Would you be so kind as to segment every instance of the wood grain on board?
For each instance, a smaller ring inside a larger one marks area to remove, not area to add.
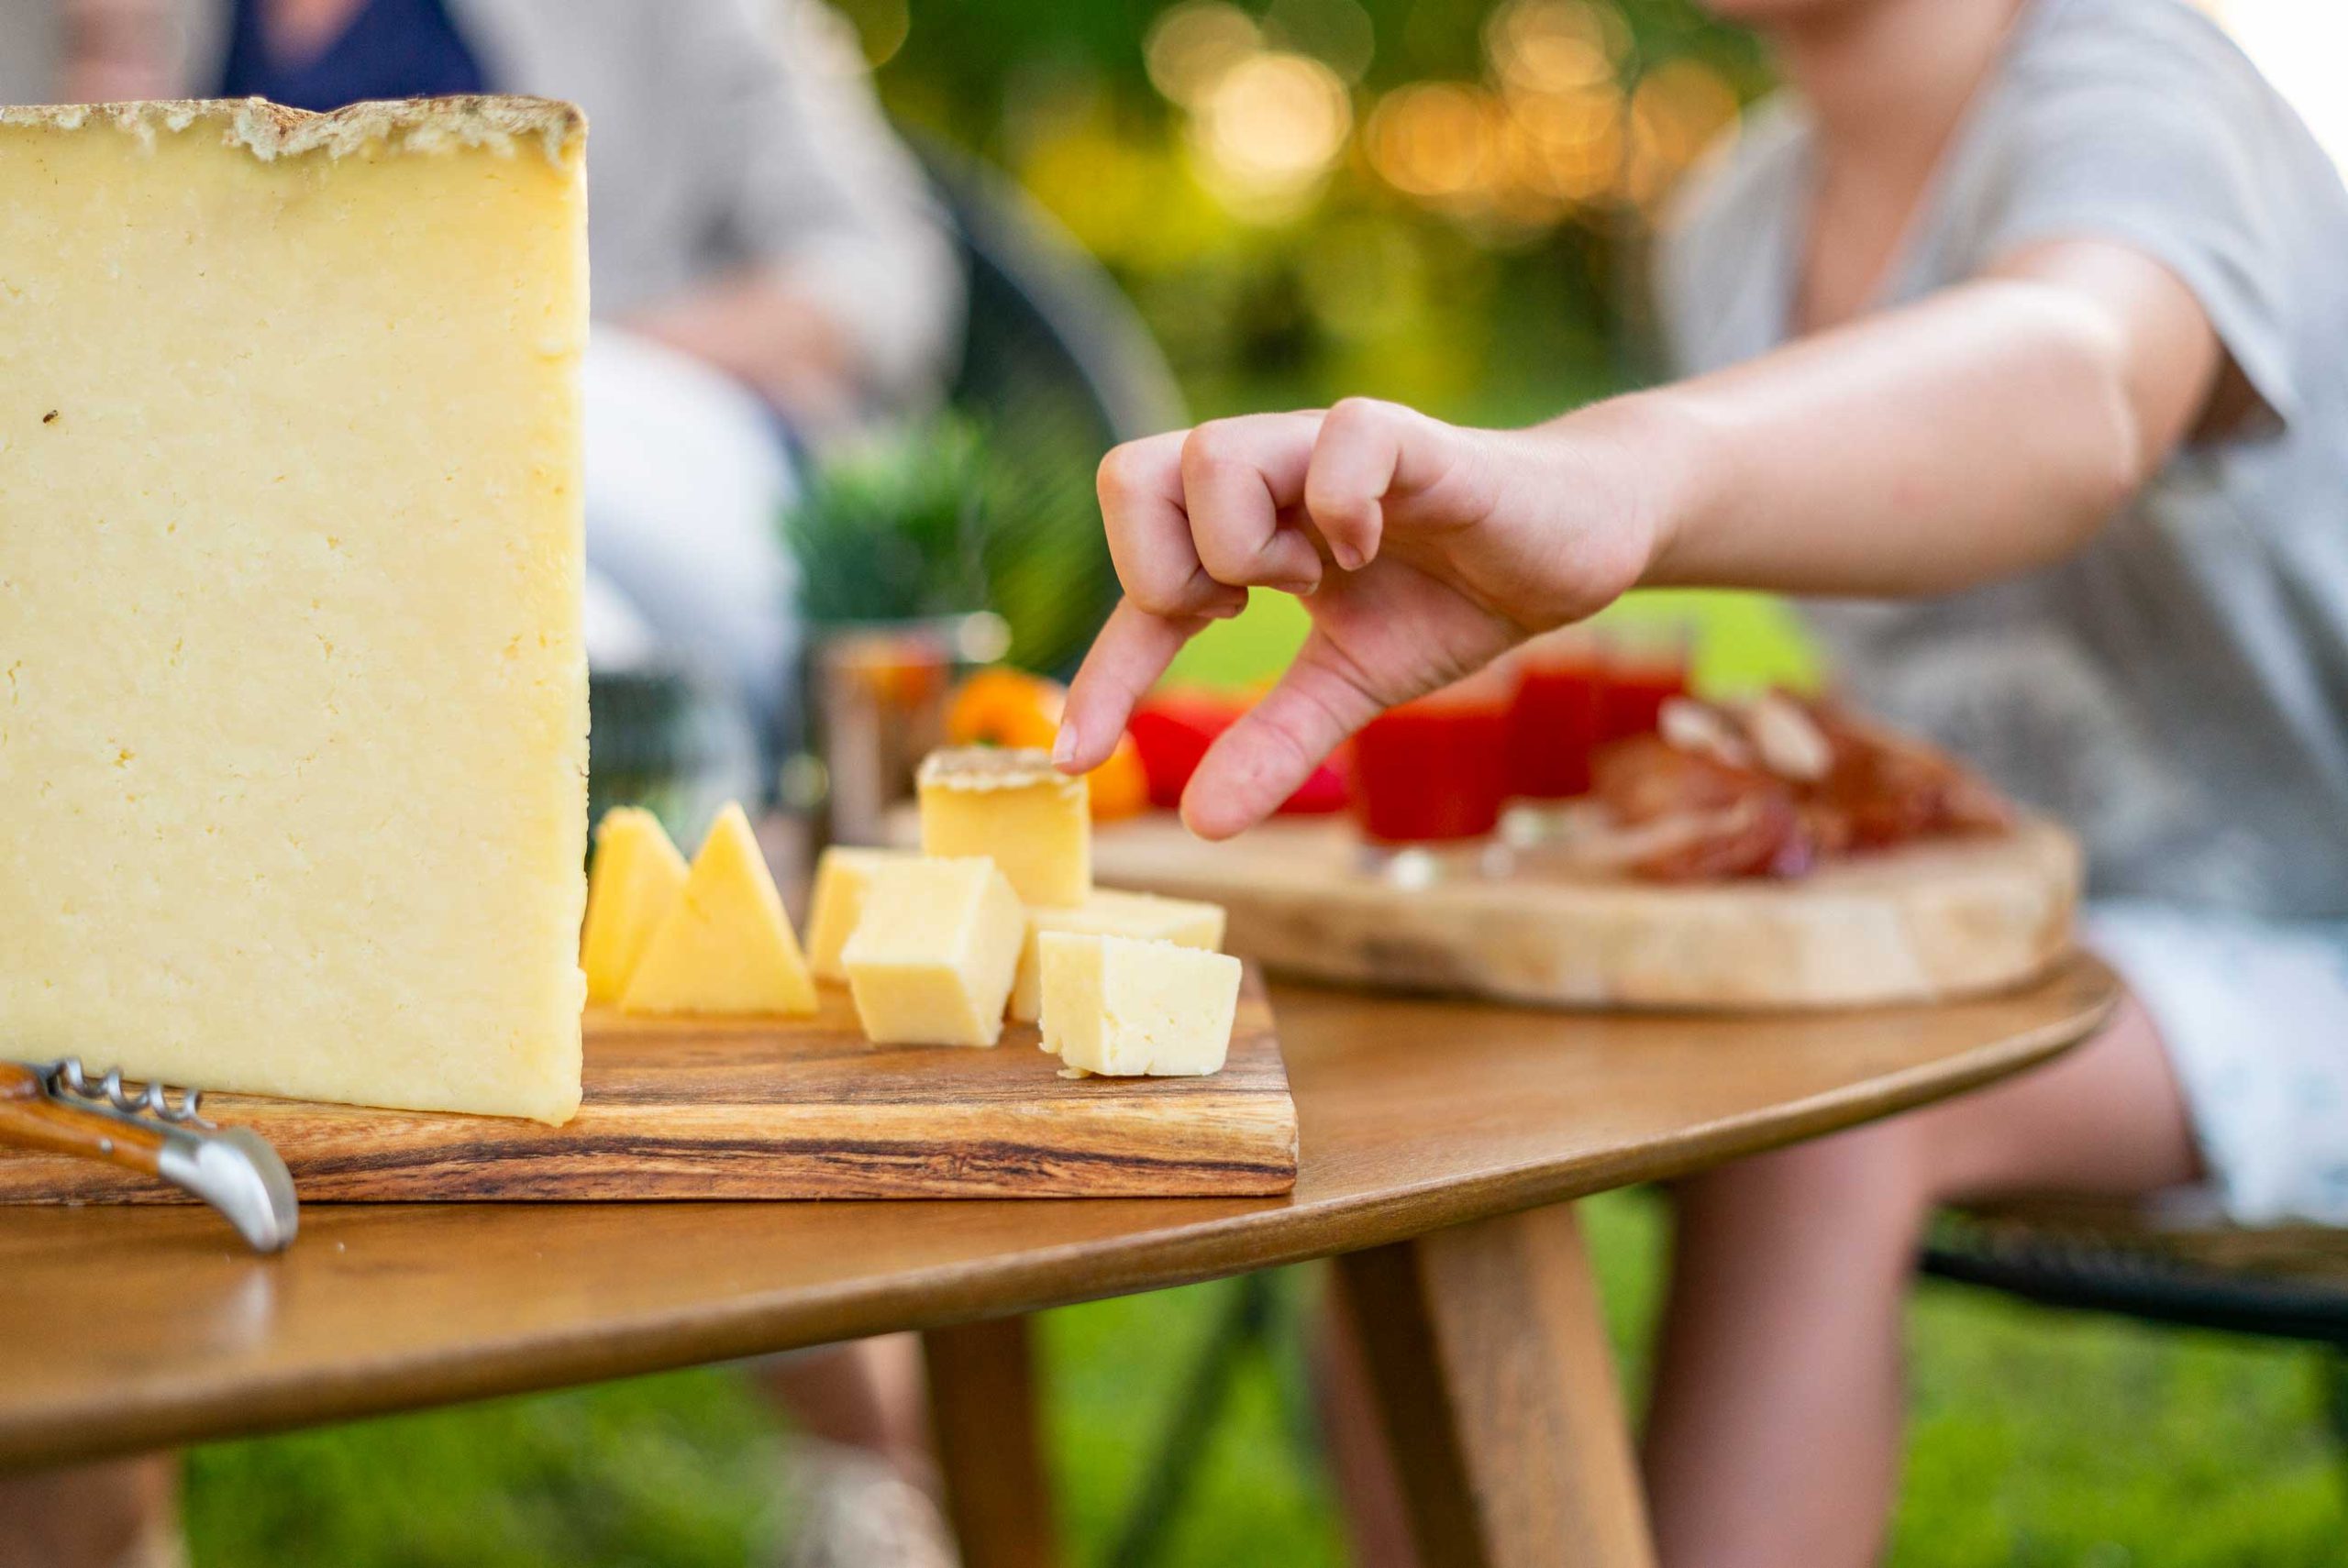
[[[305,1202],[1255,1195],[1287,1192],[1296,1176],[1296,1118],[1267,996],[1252,972],[1244,987],[1226,1068],[1211,1077],[1063,1079],[1058,1060],[1038,1050],[1033,1026],[1010,1025],[996,1048],[873,1046],[861,1037],[844,991],[825,987],[820,1014],[805,1020],[642,1019],[595,1010],[587,1019],[583,1105],[561,1129],[515,1119],[375,1110],[224,1094],[205,1098],[206,1116],[262,1133],[285,1159]],[[0,1201],[179,1201],[176,1189],[93,1161],[0,1150]]]
[[[1324,981],[1468,995],[1547,1006],[1720,1010],[1845,1008],[1933,1001],[1993,993],[2037,977],[2068,949],[2082,867],[2076,841],[2054,823],[2027,818],[2010,834],[1918,845],[1835,863],[1801,880],[1667,885],[1521,869],[1510,876],[1481,876],[1464,867],[1415,888],[1373,867],[1350,823],[1339,818],[1277,819],[1223,844],[1192,838],[1169,813],[1106,827],[1095,835],[1095,871],[1102,883],[1220,902],[1230,911],[1226,945],[1276,972]]]

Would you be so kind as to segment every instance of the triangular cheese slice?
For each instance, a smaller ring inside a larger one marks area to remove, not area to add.
[[[814,982],[747,818],[737,804],[729,803],[718,816],[691,866],[684,887],[640,958],[622,997],[623,1010],[640,1013],[761,1014],[814,1012],[817,1005]]]
[[[581,955],[591,1004],[616,1003],[655,931],[669,913],[687,879],[687,865],[652,812],[632,806],[608,811],[598,826],[589,883]]]

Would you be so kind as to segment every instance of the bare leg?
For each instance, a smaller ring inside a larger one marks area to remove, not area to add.
[[[768,1362],[760,1372],[766,1387],[806,1435],[824,1441],[872,1453],[888,1463],[902,1477],[935,1496],[938,1484],[930,1447],[918,1337],[909,1333],[884,1336]]]
[[[0,1568],[159,1568],[183,1561],[178,1542],[178,1462],[175,1455],[156,1455],[113,1463],[0,1476]]]
[[[2020,1191],[2133,1195],[2192,1180],[2198,1165],[2180,1096],[2149,1017],[2132,1000],[2103,1034],[2045,1069],[1911,1115],[1719,1168],[1678,1184],[1678,1242],[1645,1439],[1645,1462],[1659,1556],[1667,1568],[1857,1568],[1877,1559],[1897,1484],[1901,1412],[1900,1309],[1922,1223],[1936,1203]]]
[[[886,1562],[907,1568],[950,1568],[956,1560],[950,1530],[940,1510],[942,1482],[932,1451],[920,1341],[903,1332],[771,1360],[760,1371],[768,1393],[793,1419],[801,1438],[786,1472],[797,1499],[794,1533],[778,1562],[792,1568],[845,1568],[850,1564]]]

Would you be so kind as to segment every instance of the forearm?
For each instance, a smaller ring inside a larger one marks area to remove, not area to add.
[[[2147,413],[2121,322],[2075,290],[2032,279],[1988,279],[1775,351],[1741,366],[1565,417],[1554,428],[1565,435],[1582,425],[1645,474],[1651,546],[1644,582],[1748,586],[1800,592],[1902,595],[1950,591],[2049,564],[2077,548],[2149,474],[2176,432],[2147,427],[2166,418]]]
[[[856,366],[847,337],[821,305],[792,287],[786,275],[762,269],[720,280],[638,313],[626,326],[728,372],[803,425],[820,429],[851,417],[858,401]]]

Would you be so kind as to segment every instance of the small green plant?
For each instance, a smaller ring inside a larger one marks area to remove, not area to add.
[[[804,492],[781,518],[781,534],[798,566],[800,611],[814,624],[902,620],[963,613],[989,607],[984,556],[987,521],[985,442],[978,426],[964,417],[947,416],[828,455],[813,469]]]

